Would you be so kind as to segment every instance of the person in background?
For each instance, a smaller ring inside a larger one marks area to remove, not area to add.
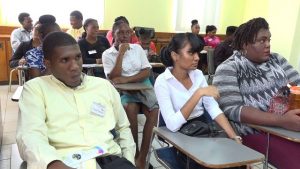
[[[21,157],[27,164],[27,169],[70,169],[75,168],[96,169],[97,163],[102,168],[125,169],[135,169],[134,162],[135,146],[129,126],[129,122],[121,103],[119,94],[109,81],[107,80],[86,75],[82,73],[82,61],[81,52],[75,39],[68,34],[63,32],[55,32],[46,36],[43,42],[43,48],[46,64],[50,67],[52,71],[51,75],[38,77],[27,82],[24,87],[19,103],[21,115],[17,132],[17,142]]]
[[[205,109],[209,114],[225,131],[229,137],[238,142],[241,143],[240,137],[235,133],[227,119],[215,100],[219,97],[219,94],[217,88],[213,86],[208,86],[205,78],[201,71],[197,67],[199,59],[198,53],[203,49],[203,46],[195,35],[191,33],[180,33],[173,36],[168,46],[161,51],[161,57],[163,64],[167,67],[164,73],[160,74],[156,80],[154,89],[156,94],[162,116],[168,129],[174,132],[178,131],[182,126],[183,124],[191,122],[191,120],[204,119],[200,121],[208,121],[204,116]],[[190,164],[190,168],[202,168],[200,165],[193,161]],[[180,156],[184,162],[186,157],[179,153],[179,158]]]
[[[207,52],[209,48],[211,48],[210,46],[206,46],[206,44],[203,37],[199,34],[200,30],[200,26],[198,22],[199,21],[195,19],[191,21],[191,32],[195,35],[196,35],[198,39],[200,44],[203,44],[201,45],[205,47],[203,47],[204,53],[199,52],[200,61],[198,63],[198,69],[202,70],[203,73],[207,74],[208,69],[207,58]]]
[[[46,68],[45,64],[44,63],[44,56],[42,48],[42,45],[39,46],[30,50],[25,53],[25,59],[27,63],[29,69],[28,70],[29,79],[31,79],[39,76],[48,74],[50,73],[50,69]],[[48,34],[52,32],[62,31],[61,30],[59,26],[56,22],[56,18],[54,16],[50,15],[41,15],[39,19],[40,26],[38,27],[38,31],[40,38],[41,41],[43,41],[44,37]]]
[[[83,20],[83,16],[81,12],[76,10],[70,13],[70,23],[72,27],[73,28],[68,29],[66,33],[70,34],[72,37],[78,41],[80,39],[81,39],[82,34],[84,31],[83,25],[82,24]]]
[[[200,32],[200,26],[198,22],[199,21],[195,19],[191,21],[191,32],[195,35],[196,35],[202,45],[203,44],[205,47],[205,42],[203,37],[199,34]]]
[[[207,25],[206,28],[206,37],[205,35],[204,39],[206,46],[211,46],[209,47],[215,48],[221,41],[219,37],[215,35],[217,31],[217,28],[213,25]]]
[[[82,38],[82,39],[78,41],[79,46],[82,53],[83,64],[102,64],[102,54],[106,49],[110,48],[110,44],[106,38],[102,36],[98,36],[99,28],[99,26],[97,20],[90,18],[84,22],[84,26],[83,27],[85,32],[83,33]],[[102,68],[93,68],[93,74],[96,76],[100,77],[105,78],[105,76]]]
[[[237,28],[236,26],[228,26],[226,30],[226,36],[225,40],[218,45],[217,46],[214,51],[214,68],[216,69],[218,65],[219,65],[224,61],[230,57],[233,53],[233,49],[232,44],[234,36],[234,34]]]
[[[19,23],[23,26],[12,31],[10,38],[11,44],[11,46],[13,50],[14,53],[18,47],[21,43],[22,42],[29,41],[31,38],[32,23],[32,20],[29,14],[24,12],[25,13],[20,13],[18,17]]]
[[[232,56],[219,65],[214,76],[213,83],[219,90],[220,94],[219,105],[229,119],[234,121],[237,128],[243,136],[243,144],[264,154],[267,147],[267,135],[256,130],[246,124],[251,124],[269,126],[274,126],[296,131],[300,131],[300,109],[288,110],[282,115],[271,113],[271,101],[278,93],[281,89],[289,83],[300,85],[300,75],[287,61],[287,60],[278,54],[270,52],[270,41],[271,35],[267,21],[263,18],[254,18],[239,26],[235,33],[235,36],[232,44],[235,50]],[[271,134],[270,136],[269,155],[269,162],[277,168],[288,169],[292,169],[299,168],[300,164],[299,158],[300,156],[300,144]],[[281,105],[279,111],[285,105],[282,103],[277,103]]]
[[[26,65],[26,61],[24,57],[27,51],[32,50],[30,49],[35,48],[41,45],[40,35],[39,34],[38,29],[40,25],[39,21],[34,24],[33,30],[33,34],[32,39],[28,40],[30,41],[22,42],[14,53],[9,61],[10,68],[14,68],[18,66],[25,65]]]
[[[144,169],[146,164],[146,159],[150,144],[151,144],[152,129],[156,124],[158,113],[158,106],[153,87],[149,79],[151,66],[141,46],[137,44],[129,44],[132,31],[128,24],[122,21],[118,21],[114,23],[113,28],[114,44],[102,54],[103,64],[105,73],[108,79],[110,79],[113,83],[118,84],[133,83],[138,82],[143,83],[149,87],[149,89],[135,92],[129,92],[123,91],[121,96],[123,107],[124,105],[130,123],[130,127],[136,144],[138,145],[138,134],[137,116],[141,109],[146,117],[146,121],[143,130],[143,137],[140,150],[138,152],[138,146],[136,148],[136,166],[140,169]]]
[[[143,28],[141,28],[138,33],[139,35],[138,39],[139,39],[138,43],[136,43],[141,45],[141,46],[144,50],[149,61],[150,63],[151,61],[151,56],[157,56],[156,49],[154,42],[151,41],[151,35],[152,37],[151,31],[147,30]]]
[[[131,30],[131,36],[130,43],[133,44],[138,43],[138,39],[133,30]],[[108,30],[106,37],[110,44],[111,46],[113,43],[113,37],[112,30],[110,30],[109,32]],[[114,22],[121,21],[122,21],[128,24],[129,26],[129,22],[125,16],[120,16],[116,18],[115,18]]]

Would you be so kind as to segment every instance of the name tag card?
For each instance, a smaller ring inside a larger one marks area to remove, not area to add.
[[[88,53],[89,55],[94,54],[98,53],[97,52],[96,50],[92,50],[88,51]]]
[[[107,149],[106,151],[103,147],[97,146],[93,148],[88,150],[83,151],[79,151],[75,152],[69,154],[63,158],[63,163],[67,165],[72,168],[80,168],[81,166],[84,162],[102,155],[106,153],[107,153]]]
[[[93,113],[102,117],[105,115],[105,110],[106,110],[104,105],[103,105],[99,103],[93,102],[91,109],[92,113]]]

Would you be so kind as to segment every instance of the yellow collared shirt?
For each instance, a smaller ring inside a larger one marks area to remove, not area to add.
[[[82,33],[85,32],[83,27],[79,28],[81,29],[76,29],[72,28],[68,29],[66,33],[70,34],[72,37],[78,41],[82,36]]]
[[[52,75],[35,78],[27,82],[24,87],[19,103],[21,114],[21,118],[19,122],[17,134],[17,142],[21,156],[28,163],[28,169],[45,169],[50,162],[56,160],[62,160],[63,157],[70,153],[81,150],[86,150],[99,145],[105,148],[109,154],[120,155],[126,158],[134,164],[135,144],[129,126],[129,122],[121,103],[119,94],[107,80],[95,77],[87,76],[82,76],[82,81],[81,85],[74,89],[68,87]],[[101,105],[105,111],[100,115],[94,112],[93,104]],[[91,169],[96,168],[96,163],[94,159],[86,163],[87,168]],[[115,129],[119,135],[117,141],[113,140],[113,136],[109,130]]]

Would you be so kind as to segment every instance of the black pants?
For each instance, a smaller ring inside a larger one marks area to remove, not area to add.
[[[100,157],[96,158],[97,163],[99,164],[102,169],[137,169],[131,162],[126,159],[126,158],[113,155],[108,155],[110,156]]]

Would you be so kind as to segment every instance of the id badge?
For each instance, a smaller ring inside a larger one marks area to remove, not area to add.
[[[95,146],[94,148],[87,150],[83,151],[79,151],[75,152],[69,154],[63,158],[63,163],[73,168],[77,168],[81,167],[82,164],[87,161],[91,159],[95,158],[104,154],[107,153],[107,150],[100,146]]]
[[[88,51],[88,53],[89,55],[94,54],[98,53],[97,52],[96,50],[92,50]]]
[[[106,110],[105,106],[100,103],[93,102],[92,104],[91,111],[93,113],[102,117],[105,115],[105,110]]]

